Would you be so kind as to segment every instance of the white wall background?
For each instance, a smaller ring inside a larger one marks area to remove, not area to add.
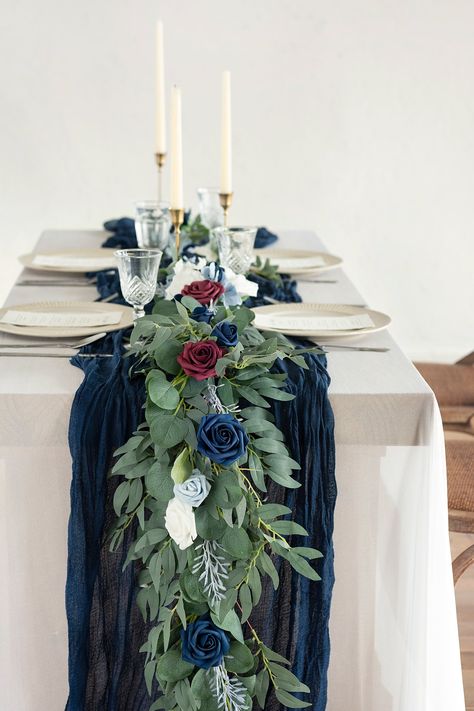
[[[293,0],[85,0],[2,0],[0,7],[0,298],[5,296],[18,268],[15,256],[32,248],[42,228],[99,227],[104,219],[130,213],[132,200],[152,195],[155,187],[154,146],[154,21],[161,16],[165,24],[167,80],[182,85],[184,98],[185,195],[193,205],[196,186],[217,181],[220,71],[228,67],[233,73],[235,152],[235,222],[257,222],[272,227],[314,228],[334,253],[344,256],[347,268],[372,306],[388,312],[394,317],[393,332],[409,355],[449,360],[474,348],[473,270],[474,116],[474,3],[470,0]]]

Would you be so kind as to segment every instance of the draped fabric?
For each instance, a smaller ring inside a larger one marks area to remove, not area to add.
[[[297,291],[297,282],[289,277],[289,275],[281,275],[281,282],[277,282],[267,279],[256,274],[249,274],[247,278],[252,281],[258,284],[258,292],[257,296],[248,298],[244,304],[250,308],[254,308],[258,306],[268,305],[276,301],[284,303],[294,303],[301,302],[302,298]],[[268,296],[270,300],[266,300]]]
[[[111,554],[105,536],[115,518],[112,504],[114,490],[119,482],[108,476],[114,450],[125,443],[143,419],[144,383],[140,377],[129,379],[129,361],[122,358],[124,333],[119,331],[81,351],[112,355],[104,358],[73,358],[72,363],[84,371],[84,379],[74,399],[70,418],[69,441],[73,464],[71,491],[71,510],[68,535],[68,565],[66,591],[66,606],[69,634],[69,697],[65,711],[148,711],[151,703],[143,677],[144,655],[138,652],[149,632],[136,605],[136,568],[132,564],[122,570],[128,547],[134,536],[132,527],[127,531],[122,548]],[[286,361],[274,366],[288,376],[287,387],[297,397],[291,402],[274,402],[272,406],[277,426],[284,432],[291,456],[302,464],[297,474],[301,488],[288,490],[269,482],[269,499],[291,506],[294,519],[305,527],[310,534],[307,542],[298,538],[293,544],[315,546],[325,556],[315,562],[322,581],[312,582],[292,571],[286,562],[274,561],[280,568],[280,587],[275,593],[269,580],[264,581],[262,599],[252,615],[252,623],[261,633],[265,643],[291,660],[294,673],[311,687],[312,711],[324,711],[326,704],[327,672],[329,659],[329,638],[328,627],[332,586],[334,582],[332,536],[336,492],[334,458],[334,421],[327,394],[329,380],[324,356],[306,355],[309,371]],[[273,281],[269,286],[262,283],[256,303],[261,303],[262,292],[287,301],[300,301],[294,282],[286,287],[286,293],[277,293]],[[98,276],[98,288],[103,296],[117,287],[111,275]],[[265,711],[284,711],[282,707],[270,693]]]
[[[146,634],[142,620],[135,603],[135,582],[133,568],[121,571],[126,549],[115,555],[109,554],[104,536],[114,517],[112,500],[115,481],[106,479],[113,451],[127,440],[143,418],[141,409],[144,398],[143,381],[128,379],[128,362],[122,358],[122,342],[123,332],[119,331],[85,348],[81,352],[112,353],[112,358],[72,358],[73,364],[83,369],[84,379],[76,394],[71,411],[69,441],[73,464],[71,491],[71,510],[68,534],[68,564],[66,590],[66,607],[69,636],[69,697],[66,708],[70,711],[135,710],[148,708],[147,694],[143,687],[143,663],[139,648]]]
[[[274,591],[270,581],[264,578],[262,599],[251,617],[251,624],[262,633],[266,645],[291,660],[293,673],[310,687],[311,710],[325,711],[327,698],[327,674],[330,653],[329,622],[331,598],[334,581],[334,555],[332,539],[336,496],[334,426],[334,418],[327,394],[329,383],[325,357],[312,354],[305,356],[310,370],[305,370],[288,361],[279,362],[277,371],[287,374],[287,389],[296,396],[293,401],[274,404],[273,409],[277,425],[284,434],[292,457],[301,464],[301,470],[293,474],[302,486],[296,489],[284,489],[273,482],[268,486],[268,499],[273,502],[283,503],[292,509],[291,518],[306,528],[309,534],[307,538],[293,537],[292,545],[307,545],[322,551],[323,557],[314,563],[322,581],[313,582],[295,572],[286,561],[275,559],[280,578],[278,590]],[[282,711],[282,707],[272,692],[267,699],[265,711]],[[296,695],[308,701],[308,694]]]
[[[84,380],[77,393],[71,413],[70,444],[73,461],[68,571],[66,600],[69,629],[69,672],[70,694],[66,711],[148,711],[150,702],[143,679],[143,656],[138,650],[148,634],[135,602],[135,572],[132,566],[122,569],[132,530],[119,553],[110,554],[104,536],[114,517],[112,502],[115,480],[106,478],[113,450],[124,443],[142,419],[143,385],[141,380],[129,380],[127,363],[121,358],[120,333],[109,336],[103,348],[114,353],[113,358],[75,359],[74,364],[84,369]],[[297,476],[302,484],[299,489],[287,490],[272,484],[269,488],[269,499],[287,504],[294,512],[294,519],[306,527],[310,534],[307,544],[320,549],[325,556],[316,563],[322,581],[312,582],[293,572],[286,563],[280,566],[281,584],[277,592],[265,581],[262,599],[252,618],[253,625],[263,633],[264,642],[292,660],[294,673],[311,687],[312,710],[323,711],[326,703],[326,677],[329,659],[329,639],[328,628],[331,594],[334,579],[332,537],[335,496],[333,415],[327,397],[328,377],[323,356],[307,356],[311,369],[306,371],[290,363],[280,363],[279,370],[288,374],[288,389],[297,396],[292,402],[275,402],[273,408],[277,424],[285,434],[291,455],[302,464]],[[281,711],[281,705],[270,696],[266,711]]]

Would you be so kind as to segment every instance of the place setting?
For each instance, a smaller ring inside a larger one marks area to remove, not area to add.
[[[67,355],[50,353],[60,346],[78,349],[102,338],[108,333],[129,329],[137,319],[145,315],[144,307],[152,301],[156,293],[158,273],[162,252],[158,250],[133,249],[113,251],[113,263],[107,257],[107,266],[114,266],[120,275],[120,282],[124,300],[123,304],[104,303],[104,300],[90,302],[82,301],[50,301],[21,304],[0,309],[0,332],[30,339],[78,339],[74,342],[38,343],[35,347],[43,353],[34,354],[31,349],[35,348],[34,340],[28,343],[18,342],[0,344],[0,355],[12,357],[16,355],[52,357],[67,357]],[[13,349],[26,352],[16,354]],[[102,357],[107,357],[104,353],[96,355]],[[89,352],[85,357],[94,357]]]
[[[310,281],[314,283],[337,283],[336,279],[326,278],[321,279],[319,275],[340,267],[343,262],[341,258],[328,253],[308,250],[296,250],[272,247],[256,248],[252,248],[252,262],[249,269],[255,271],[267,262],[278,274],[288,274],[302,281]],[[196,253],[210,260],[216,257],[219,253],[218,243],[223,230],[229,234],[229,240],[236,245],[243,240],[255,238],[253,232],[254,228],[231,227],[227,228],[218,227],[211,229],[211,244],[197,247]]]

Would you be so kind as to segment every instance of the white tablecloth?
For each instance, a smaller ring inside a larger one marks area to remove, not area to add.
[[[335,414],[338,497],[335,521],[335,584],[330,627],[332,648],[329,674],[328,711],[463,711],[464,705],[448,534],[444,443],[439,413],[433,394],[387,332],[352,339],[353,344],[389,346],[389,353],[334,352],[329,355],[330,397]],[[67,696],[67,633],[64,605],[71,464],[67,443],[68,419],[73,396],[81,380],[81,372],[64,359],[1,358],[0,365],[0,710],[5,711],[61,711]],[[324,275],[336,284],[299,283],[304,301],[362,304],[363,299],[340,268]],[[10,305],[40,300],[94,300],[95,288],[15,287],[6,302]],[[36,249],[99,247],[105,234],[98,231],[48,231],[43,234]],[[314,233],[295,231],[281,234],[281,245],[324,249]],[[0,344],[13,339],[1,334]]]

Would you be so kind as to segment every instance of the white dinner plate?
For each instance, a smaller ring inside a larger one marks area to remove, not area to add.
[[[316,338],[328,337],[333,338],[367,334],[386,329],[392,320],[388,315],[362,307],[337,304],[284,303],[275,305],[257,307],[253,309],[255,316],[255,326],[262,331],[270,331],[283,333],[290,336],[296,336]]]
[[[296,276],[307,276],[316,275],[329,270],[339,267],[343,261],[340,257],[324,252],[267,247],[254,250],[255,257],[259,257],[264,263],[268,258],[272,264],[276,266],[278,272],[283,274],[288,273]],[[208,244],[202,246],[196,247],[196,253],[211,261],[216,258],[216,255]]]
[[[133,309],[122,305],[97,302],[37,302],[28,304],[13,305],[0,309],[0,320],[8,311],[47,314],[102,314],[120,314],[120,320],[113,324],[81,326],[24,326],[0,322],[0,331],[21,336],[29,336],[46,338],[79,337],[105,332],[109,332],[129,327],[133,322]]]
[[[35,253],[31,253],[20,256],[19,261],[27,268],[38,271],[59,272],[70,272],[81,273],[98,271],[104,269],[108,269],[117,268],[117,262],[114,256],[114,249],[98,248],[93,249],[71,250],[42,251]]]
[[[255,249],[254,252],[256,256],[260,257],[262,261],[269,259],[272,265],[276,265],[278,273],[287,273],[297,276],[316,274],[339,267],[343,261],[340,257],[324,252],[305,250],[296,250],[272,247],[261,249]]]

